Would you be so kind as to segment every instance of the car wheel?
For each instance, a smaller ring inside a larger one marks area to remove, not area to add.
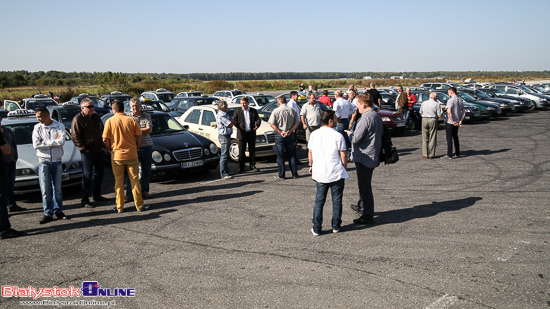
[[[530,107],[528,110],[532,111],[536,109],[537,107],[535,101],[531,101],[532,103],[531,109]]]
[[[411,130],[418,130],[418,128],[419,126],[417,125],[415,117],[411,116],[410,116],[407,121],[407,127]]]
[[[238,140],[232,140],[231,143],[229,151],[229,155],[230,159],[234,161],[234,162],[238,162],[239,158],[239,145],[237,141]]]

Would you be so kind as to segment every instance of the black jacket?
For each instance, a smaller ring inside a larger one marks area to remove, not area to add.
[[[245,123],[244,113],[242,107],[240,107],[235,109],[233,118],[235,121],[235,128],[237,128],[237,139],[241,140],[245,130],[241,128],[241,123],[244,129]],[[249,107],[250,125],[252,131],[255,136],[257,131],[253,129],[256,127],[258,129],[261,124],[261,120],[256,110],[256,109]]]

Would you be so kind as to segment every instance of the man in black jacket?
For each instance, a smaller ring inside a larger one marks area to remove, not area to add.
[[[72,119],[71,132],[73,143],[81,153],[83,175],[82,180],[82,187],[81,206],[88,208],[95,207],[89,202],[90,189],[93,188],[92,196],[95,202],[104,201],[110,201],[101,195],[101,185],[104,173],[104,146],[102,137],[103,129],[103,124],[99,115],[95,112],[93,103],[90,99],[86,98],[81,101],[80,105],[82,111]],[[95,169],[93,180],[92,185],[92,173]]]
[[[233,118],[235,122],[235,126],[237,129],[237,136],[239,147],[239,172],[244,172],[246,155],[245,153],[247,145],[248,147],[250,162],[250,169],[258,172],[259,170],[255,164],[255,149],[256,131],[261,124],[261,120],[258,115],[257,111],[253,108],[249,108],[249,101],[248,97],[242,97],[240,101],[241,107],[235,110]]]

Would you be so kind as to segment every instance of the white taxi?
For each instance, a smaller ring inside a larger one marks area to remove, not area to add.
[[[221,149],[221,145],[218,139],[218,135],[216,121],[216,115],[218,111],[217,105],[201,105],[197,106],[193,106],[177,119],[180,124],[187,126],[189,131],[203,136],[211,140]],[[275,146],[275,132],[268,123],[262,120],[262,122],[256,133],[256,144],[255,151],[256,157],[272,156],[276,155]],[[239,151],[239,146],[237,142],[237,133],[234,129],[230,139],[232,139],[229,153],[229,157],[234,161],[238,161]],[[234,110],[241,106],[238,104],[228,104],[228,116],[233,117]],[[247,150],[246,155],[249,155]]]

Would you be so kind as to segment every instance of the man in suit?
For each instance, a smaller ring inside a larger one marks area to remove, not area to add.
[[[235,110],[233,118],[235,122],[235,126],[237,129],[237,136],[239,147],[239,172],[244,172],[246,155],[245,153],[247,145],[248,147],[250,162],[250,170],[259,171],[255,164],[255,149],[256,131],[261,124],[261,120],[258,115],[257,111],[253,108],[249,108],[249,101],[248,97],[242,97],[240,100],[241,107]]]

